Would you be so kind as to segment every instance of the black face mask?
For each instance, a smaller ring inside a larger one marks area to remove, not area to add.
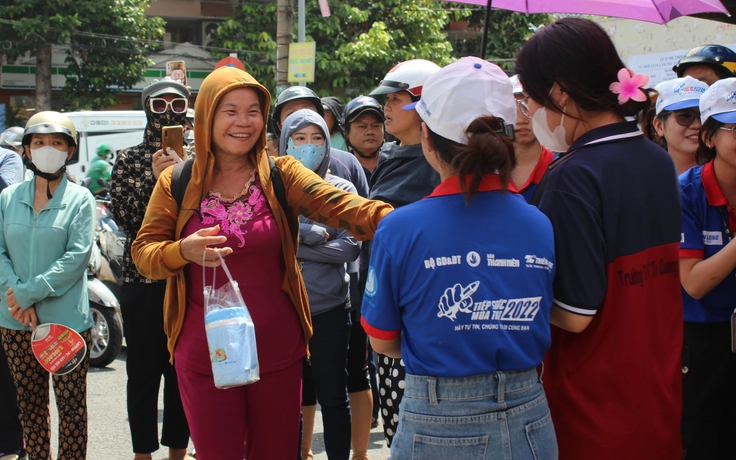
[[[150,105],[147,101],[144,105],[148,123],[146,127],[145,142],[156,150],[162,148],[162,128],[166,126],[174,126],[179,125],[183,127],[186,125],[186,112],[182,113],[176,113],[170,110],[163,113],[155,113],[150,110]]]

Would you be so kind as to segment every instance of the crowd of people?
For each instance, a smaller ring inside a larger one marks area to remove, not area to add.
[[[676,78],[650,88],[647,77],[627,70],[605,30],[588,19],[564,18],[538,30],[516,56],[514,77],[488,61],[468,56],[444,67],[420,58],[397,63],[371,93],[346,101],[299,86],[287,88],[272,103],[269,91],[246,72],[227,67],[213,71],[199,87],[192,120],[189,89],[177,81],[161,80],[144,89],[141,100],[148,120],[142,144],[120,151],[110,169],[111,148],[100,145],[94,171],[98,193],[109,180],[112,214],[127,235],[121,301],[127,345],[127,405],[134,460],[146,460],[163,444],[172,459],[187,459],[190,437],[199,460],[311,459],[316,405],[321,406],[326,454],[332,460],[368,460],[370,430],[380,422],[393,459],[732,459],[736,432],[736,242],[736,52],[719,45],[696,46],[675,65]],[[64,175],[78,143],[74,126],[64,114],[44,111],[0,135],[0,168],[0,418],[0,459],[50,459],[49,375],[32,356],[31,334],[39,323],[62,323],[91,341],[85,270],[94,240],[95,198]],[[256,329],[259,380],[226,389],[215,387],[204,317],[208,291],[233,276]],[[52,376],[59,415],[59,459],[85,459],[87,439],[86,379],[89,357],[68,374]],[[189,160],[163,150],[163,127],[187,126],[194,139]],[[163,433],[158,437],[158,393],[164,379]],[[207,286],[204,270],[215,271],[216,286]]]

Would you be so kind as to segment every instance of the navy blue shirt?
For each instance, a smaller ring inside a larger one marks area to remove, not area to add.
[[[557,271],[554,287],[555,304],[569,313],[594,317],[581,333],[569,332],[557,327],[552,327],[552,344],[545,358],[544,384],[557,434],[560,458],[609,460],[631,458],[671,459],[680,458],[679,428],[682,400],[681,358],[683,327],[679,275],[680,193],[674,164],[666,151],[644,137],[635,124],[622,122],[595,128],[576,139],[569,151],[554,162],[543,184],[539,207],[549,218],[554,228]]]

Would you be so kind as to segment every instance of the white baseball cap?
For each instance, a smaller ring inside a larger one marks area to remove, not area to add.
[[[523,88],[518,75],[515,75],[509,78],[512,84],[513,89],[513,93],[514,95],[523,94]]]
[[[699,105],[700,111],[701,123],[705,123],[706,120],[711,117],[722,123],[736,123],[736,78],[726,78],[714,82],[705,92],[701,97]]]
[[[655,89],[658,93],[658,97],[656,103],[656,115],[660,114],[663,110],[674,111],[694,107],[698,107],[700,98],[708,88],[707,84],[689,76],[666,81],[658,84]]]
[[[477,118],[490,115],[503,119],[508,128],[516,121],[516,105],[512,90],[512,84],[507,75],[496,65],[476,57],[465,57],[441,69],[427,79],[422,90],[421,100],[403,107],[406,111],[414,108],[433,133],[461,144],[467,144],[466,128]]]

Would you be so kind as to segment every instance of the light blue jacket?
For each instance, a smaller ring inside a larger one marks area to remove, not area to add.
[[[90,328],[93,323],[89,309],[86,276],[85,272],[94,242],[96,205],[94,198],[88,190],[69,181],[64,176],[47,206],[36,215],[33,205],[36,179],[7,187],[0,195],[0,327],[17,330],[28,329],[11,317],[8,311],[5,292],[12,287],[19,304],[24,311],[34,304],[39,323],[60,323],[80,332]]]

